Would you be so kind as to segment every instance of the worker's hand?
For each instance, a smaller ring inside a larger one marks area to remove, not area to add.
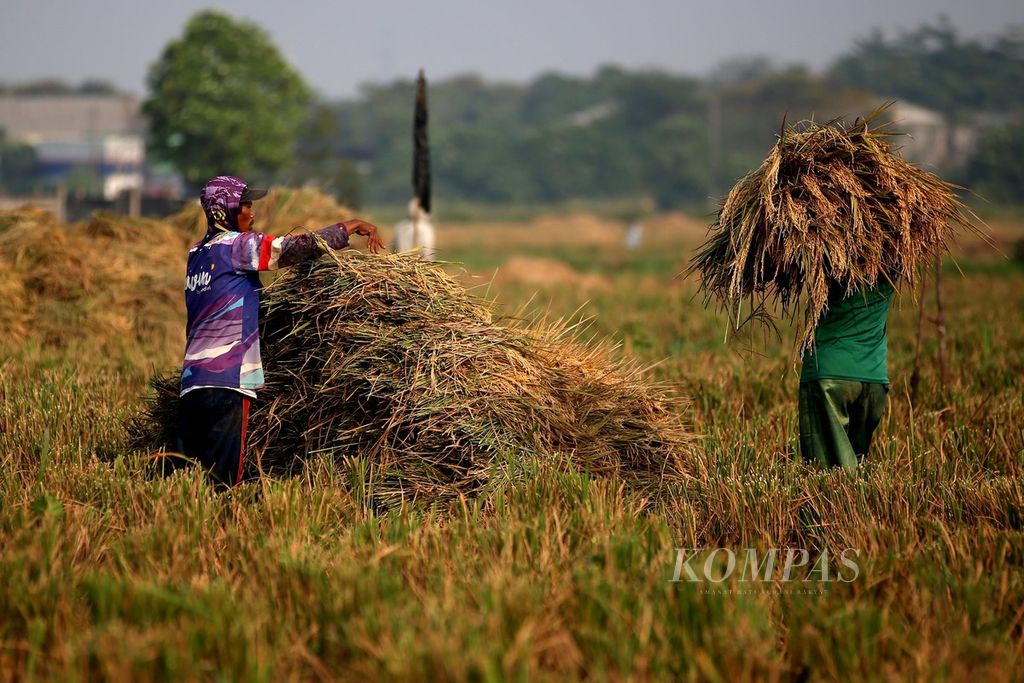
[[[377,227],[375,225],[359,219],[351,219],[340,224],[350,236],[355,234],[367,237],[367,245],[371,253],[377,254],[385,249],[384,244],[380,238]]]

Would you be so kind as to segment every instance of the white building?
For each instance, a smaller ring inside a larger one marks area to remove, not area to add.
[[[90,177],[106,199],[113,199],[124,190],[142,190],[144,182],[145,146],[145,123],[141,116],[139,99],[128,96],[77,95],[22,96],[0,96],[0,127],[6,131],[7,138],[35,146],[42,176],[49,184],[65,184],[75,177]]]
[[[977,143],[978,133],[975,126],[957,125],[947,121],[940,113],[907,102],[897,101],[887,110],[886,114],[892,122],[892,130],[908,134],[892,140],[895,145],[901,148],[903,155],[908,161],[926,168],[947,168],[959,166],[967,160]]]

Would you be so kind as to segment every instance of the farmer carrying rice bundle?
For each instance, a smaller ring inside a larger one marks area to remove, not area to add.
[[[707,240],[693,259],[688,272],[698,272],[707,301],[716,299],[736,328],[755,318],[774,327],[778,318],[788,318],[795,324],[794,357],[803,357],[799,401],[800,449],[804,458],[824,465],[852,468],[867,454],[873,433],[883,414],[888,390],[886,319],[893,293],[903,285],[914,287],[920,269],[946,250],[952,225],[977,231],[970,212],[956,196],[957,187],[904,161],[890,149],[887,139],[893,135],[882,127],[871,128],[880,110],[848,127],[836,120],[821,124],[810,122],[783,129],[775,146],[760,167],[740,180],[728,194]]]

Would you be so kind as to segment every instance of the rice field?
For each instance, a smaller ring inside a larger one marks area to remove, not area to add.
[[[541,454],[516,456],[519,476],[474,495],[378,510],[358,457],[315,460],[294,477],[264,477],[221,496],[193,471],[162,479],[149,477],[146,453],[128,449],[124,423],[142,408],[149,378],[178,364],[181,347],[180,263],[153,258],[135,246],[120,267],[131,291],[115,290],[115,270],[84,279],[91,263],[65,255],[35,263],[31,243],[4,255],[3,273],[31,273],[48,264],[45,280],[0,280],[5,299],[34,302],[31,316],[12,304],[0,319],[11,326],[0,351],[0,680],[458,680],[998,680],[1019,679],[1024,647],[1024,266],[1011,258],[1024,224],[1012,219],[989,221],[1003,255],[968,238],[943,265],[948,381],[938,381],[935,327],[926,321],[921,385],[913,402],[909,397],[919,313],[910,297],[897,298],[889,320],[891,399],[868,463],[854,474],[820,471],[796,460],[796,375],[790,363],[792,329],[770,336],[725,337],[726,319],[704,308],[695,282],[676,278],[704,238],[708,217],[662,216],[647,222],[640,250],[624,250],[625,226],[584,213],[514,223],[439,224],[438,243],[453,275],[510,320],[581,318],[580,341],[616,344],[617,357],[646,366],[648,378],[676,392],[682,419],[697,437],[686,477],[655,498],[611,476],[597,476]],[[748,552],[796,560],[791,579],[751,580],[725,561]],[[93,228],[88,240],[113,253],[141,230],[117,222]],[[810,563],[846,550],[855,563],[828,581]]]

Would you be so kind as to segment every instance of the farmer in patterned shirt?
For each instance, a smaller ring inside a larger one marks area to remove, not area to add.
[[[181,379],[178,452],[207,469],[218,486],[231,486],[240,482],[243,469],[249,404],[264,383],[259,340],[260,271],[273,270],[317,258],[322,252],[312,234],[276,237],[253,231],[254,215],[251,204],[267,192],[249,188],[244,180],[231,176],[217,176],[206,183],[199,197],[209,225],[205,237],[189,250],[185,286],[187,317],[187,342]],[[374,225],[354,218],[322,229],[314,233],[333,249],[346,248],[351,234],[365,235],[370,251],[376,253],[384,247]]]

